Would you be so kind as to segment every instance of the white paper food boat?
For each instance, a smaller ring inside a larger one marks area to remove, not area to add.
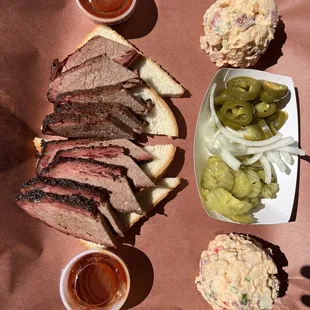
[[[194,142],[194,165],[197,189],[202,203],[207,214],[213,218],[228,222],[234,222],[213,211],[209,211],[201,194],[201,180],[203,172],[206,166],[207,159],[210,155],[206,147],[207,123],[211,115],[209,102],[210,90],[210,86],[216,82],[218,86],[215,95],[216,97],[224,88],[224,82],[233,77],[240,76],[247,76],[259,79],[263,79],[278,83],[285,84],[289,89],[291,95],[287,98],[288,102],[283,110],[287,112],[289,116],[287,121],[280,131],[283,136],[289,136],[293,137],[299,143],[299,126],[298,111],[294,84],[292,78],[285,76],[270,73],[251,69],[227,69],[225,68],[218,71],[214,77],[207,91],[200,109],[197,121]],[[297,180],[299,161],[297,157],[294,157],[294,164],[290,167],[291,171],[289,175],[279,171],[275,165],[274,167],[280,188],[276,199],[263,199],[261,203],[265,206],[253,214],[257,220],[256,224],[276,224],[289,222],[294,204]]]

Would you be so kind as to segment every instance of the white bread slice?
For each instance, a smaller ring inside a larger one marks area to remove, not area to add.
[[[180,184],[180,178],[162,178],[156,183],[156,187],[154,188],[145,189],[138,194],[137,195],[137,199],[142,208],[145,214],[150,211],[174,189]],[[126,214],[121,214],[120,219],[125,228],[128,229],[142,217],[142,215],[134,213],[130,213]]]
[[[160,178],[166,171],[170,165],[175,155],[176,149],[176,147],[170,144],[166,145],[157,145],[151,146],[149,145],[144,147],[143,149],[153,156],[153,160],[150,162],[141,165],[140,167],[144,172],[147,176],[149,176],[152,180],[156,180]]]
[[[144,212],[146,213],[150,211],[161,201],[168,196],[170,192],[176,188],[180,183],[180,178],[163,178],[156,183],[156,188],[146,189],[140,192],[137,196],[137,198]],[[139,219],[144,216],[134,213],[129,213],[127,214],[121,214],[120,219],[126,230],[133,226]],[[104,248],[105,246],[97,244],[80,239],[81,243],[85,245],[88,249]]]
[[[178,129],[178,125],[174,115],[167,103],[158,94],[152,87],[144,86],[130,90],[133,95],[144,100],[151,99],[154,104],[154,106],[150,113],[146,117],[142,117],[150,124],[142,131],[147,134],[162,135],[173,137],[178,137],[179,130]],[[172,79],[172,84],[182,88],[184,93],[184,88],[176,82],[163,70],[159,66],[141,55],[142,60],[137,61],[140,64],[145,62],[149,64],[147,67],[144,65],[140,66],[139,70],[141,78],[146,82],[151,79],[155,82],[166,86],[165,77],[168,77]],[[80,46],[84,44],[94,36],[100,35],[112,40],[131,46],[132,45],[111,28],[104,25],[95,27],[84,39]],[[153,75],[153,70],[161,72],[163,76],[158,75]],[[153,68],[149,63],[153,63]],[[155,86],[151,82],[150,86]],[[140,70],[145,73],[142,74]],[[148,73],[149,77],[146,77]]]
[[[157,145],[153,146],[147,146],[143,148],[154,157],[153,161],[143,164],[140,167],[151,179],[155,181],[162,176],[169,166],[173,159],[176,151],[176,147],[172,145]],[[48,139],[44,139],[36,137],[33,141],[35,147],[38,153],[41,154],[41,141],[43,140],[48,141]]]
[[[139,70],[141,78],[149,85],[162,97],[181,97],[184,93],[184,89],[168,72],[163,69],[151,59],[146,56],[140,51],[142,56],[135,66]],[[80,46],[81,46],[94,36],[99,35],[123,44],[129,46],[137,48],[134,46],[123,37],[115,31],[110,27],[105,25],[98,25],[86,36]]]

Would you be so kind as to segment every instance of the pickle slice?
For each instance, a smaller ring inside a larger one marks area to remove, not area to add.
[[[234,172],[235,178],[235,183],[231,193],[237,198],[240,198],[238,199],[245,197],[251,192],[253,187],[251,182],[248,179],[246,175],[242,170],[239,170]]]
[[[231,191],[234,185],[234,174],[233,176],[232,170],[224,161],[216,160],[212,161],[212,164],[209,164],[210,160],[210,158],[208,161],[208,165],[202,177],[202,187],[205,189],[211,190],[218,187],[221,187],[229,191]]]
[[[229,218],[233,216],[237,216],[244,215],[252,209],[252,205],[249,202],[237,199],[231,194],[223,188],[217,187],[209,192],[207,195],[206,206],[207,204],[208,209],[217,211],[219,213]]]

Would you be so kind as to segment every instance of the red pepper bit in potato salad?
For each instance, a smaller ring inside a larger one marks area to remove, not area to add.
[[[261,55],[265,53],[271,40],[274,38],[275,29],[278,22],[278,11],[274,0],[217,0],[205,13],[203,22],[205,35],[200,38],[201,47],[210,57],[213,62],[219,67],[230,65],[234,67],[246,67],[255,65]]]
[[[209,243],[208,250],[202,252],[200,263],[200,273],[195,281],[198,290],[211,306],[215,310],[230,310],[234,309],[245,310],[254,310],[271,309],[275,300],[278,295],[279,281],[276,277],[277,271],[276,265],[266,252],[261,249],[258,244],[254,244],[247,236],[232,234],[218,235],[214,240]]]

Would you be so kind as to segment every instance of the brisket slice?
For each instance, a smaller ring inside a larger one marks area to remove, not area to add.
[[[107,113],[95,114],[91,115],[87,114],[61,113],[54,113],[46,116],[43,122],[42,131],[43,134],[60,136],[70,138],[80,138],[115,139],[134,139],[134,133],[132,129],[117,118],[114,117]]]
[[[65,93],[59,96],[54,106],[56,108],[60,105],[67,103],[78,103],[89,104],[94,103],[94,104],[117,103],[122,104],[138,115],[147,115],[152,108],[153,108],[153,104],[151,100],[144,101],[141,99],[136,98],[127,90],[123,88],[121,84],[117,84],[119,85],[109,86],[88,90],[82,90],[74,91],[68,94]]]
[[[106,55],[101,55],[90,59],[79,65],[63,73],[49,83],[48,98],[50,102],[55,102],[58,96],[62,94],[79,90],[88,90],[100,87],[114,85],[122,83],[127,87],[134,84],[138,84],[142,83],[137,73],[131,71],[107,57]]]
[[[71,103],[67,103],[59,106],[55,108],[55,113],[67,113],[78,114],[91,115],[100,117],[102,113],[103,114],[107,114],[118,119],[136,132],[141,134],[143,130],[148,124],[147,122],[139,119],[128,109],[124,106],[120,104],[116,103],[107,103],[103,105],[101,104],[75,103]]]
[[[118,235],[123,236],[123,227],[120,221],[111,207],[109,201],[109,194],[105,189],[97,187],[92,186],[88,184],[84,184],[76,182],[71,180],[65,179],[58,179],[42,177],[38,177],[27,181],[22,186],[20,190],[23,194],[36,189],[42,191],[46,193],[51,193],[68,196],[80,195],[96,202],[97,207],[101,213],[108,221],[111,225],[114,230]]]
[[[98,211],[96,204],[94,201],[78,195],[74,196],[68,196],[49,193],[46,193],[40,190],[33,190],[17,197],[16,199],[18,206],[31,216],[64,233],[96,243],[103,244],[110,247],[115,247],[116,238],[113,234],[105,220]]]
[[[123,167],[111,165],[88,159],[80,159],[59,157],[59,158],[55,160],[46,168],[42,170],[42,175],[49,177],[70,179],[71,180],[82,183],[86,183],[90,185],[104,188],[108,190],[110,195],[110,203],[116,210],[122,213],[136,212],[142,214],[143,212],[134,195],[128,181],[127,177],[125,176]]]
[[[124,155],[123,149],[119,147],[115,146],[109,146],[107,147],[93,147],[75,148],[70,150],[66,150],[58,151],[55,157],[56,160],[58,157],[77,158],[81,158],[92,159],[108,164],[116,165],[124,167],[127,169],[127,176],[132,180],[134,185],[136,188],[151,187],[155,187],[155,185],[134,161],[128,156]]]
[[[63,64],[61,72],[65,72],[73,67],[77,66],[89,59],[104,54],[118,63],[126,67],[128,67],[134,63],[141,55],[133,48],[119,43],[101,36],[95,36],[86,43],[81,47],[77,49],[74,53],[70,55],[62,62]]]
[[[67,140],[61,140],[41,141],[41,155],[38,161],[36,170],[38,175],[41,173],[42,169],[47,167],[52,161],[58,150],[72,149],[76,147],[92,147],[114,145],[122,147],[126,155],[128,155],[137,161],[148,161],[152,159],[151,155],[130,141],[125,139],[108,140],[104,141],[100,140],[82,139],[71,139]]]

